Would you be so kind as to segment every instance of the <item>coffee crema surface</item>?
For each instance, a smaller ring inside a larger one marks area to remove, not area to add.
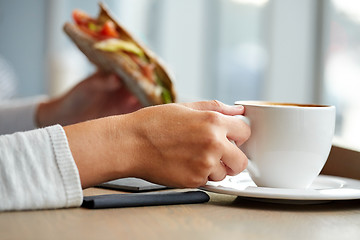
[[[300,107],[316,107],[314,108],[321,107],[330,107],[330,105],[309,104],[290,103],[275,102],[259,101],[237,101],[236,100],[235,105],[242,105],[261,106],[275,106]]]

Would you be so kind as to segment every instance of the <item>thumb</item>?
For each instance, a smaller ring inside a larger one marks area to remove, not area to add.
[[[227,115],[240,115],[244,113],[244,107],[241,105],[235,105],[233,106],[225,104],[217,100],[213,100],[209,101],[204,101],[188,103],[183,103],[184,106],[191,108],[195,110],[206,111],[214,111]]]

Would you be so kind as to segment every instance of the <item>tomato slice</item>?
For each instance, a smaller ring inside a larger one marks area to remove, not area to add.
[[[147,64],[142,66],[143,73],[144,75],[150,82],[155,84],[154,75],[155,65],[153,64]]]
[[[93,20],[88,14],[83,11],[76,9],[72,11],[72,16],[74,20],[78,25],[87,26],[90,22],[94,22],[94,18]]]
[[[82,25],[77,26],[85,33],[90,36],[97,39],[101,39],[100,35],[98,34],[99,33],[90,29],[86,26]]]
[[[148,63],[139,58],[139,57],[132,53],[128,53],[128,55],[139,67],[144,77],[149,80],[150,83],[155,84],[156,84],[154,77],[155,69],[155,65],[152,63]]]
[[[109,21],[106,21],[102,28],[100,32],[100,34],[104,36],[104,37],[115,38],[119,37],[119,33],[117,32],[115,24],[111,20],[107,20]]]
[[[119,38],[120,35],[116,28],[115,22],[108,20],[101,26],[97,20],[91,17],[86,13],[77,9],[72,11],[72,16],[75,22],[82,31],[96,39],[101,40],[112,38]],[[151,83],[156,84],[154,79],[155,65],[151,63],[147,63],[134,54],[127,52],[127,53],[139,67],[143,74]]]

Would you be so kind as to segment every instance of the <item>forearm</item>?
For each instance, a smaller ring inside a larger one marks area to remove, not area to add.
[[[131,176],[132,161],[129,161],[129,156],[128,152],[131,152],[130,148],[136,144],[129,142],[132,135],[127,129],[126,124],[126,116],[121,116],[109,117],[85,122],[64,127],[68,140],[71,151],[79,171],[81,182],[83,188],[89,187],[107,181],[119,178]]]
[[[39,105],[36,115],[37,122],[40,127],[58,124],[64,126],[102,117],[129,113],[141,108],[141,106],[137,99],[133,96],[115,75],[98,72],[90,76],[63,95],[45,102]]]
[[[82,187],[84,188],[114,179],[126,177],[138,177],[156,183],[174,187],[198,187],[205,183],[209,178],[213,180],[221,180],[228,174],[239,174],[246,166],[247,158],[229,139],[240,145],[249,137],[250,131],[248,126],[237,118],[230,116],[243,114],[244,108],[225,106],[216,102],[212,103],[204,103],[194,104],[193,108],[176,104],[169,104],[145,108],[133,113],[94,120],[64,127],[71,151],[79,171]],[[204,110],[207,106],[210,110]]]

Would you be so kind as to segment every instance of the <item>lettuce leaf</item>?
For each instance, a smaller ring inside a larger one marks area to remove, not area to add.
[[[165,103],[171,103],[173,102],[170,91],[168,90],[164,87],[162,87],[162,92],[161,94],[163,102],[163,103],[167,104]]]
[[[133,53],[143,58],[144,54],[143,50],[138,47],[138,46],[131,42],[113,38],[110,39],[105,40],[95,43],[94,47],[97,49],[103,50],[104,51],[111,52],[124,51]]]

